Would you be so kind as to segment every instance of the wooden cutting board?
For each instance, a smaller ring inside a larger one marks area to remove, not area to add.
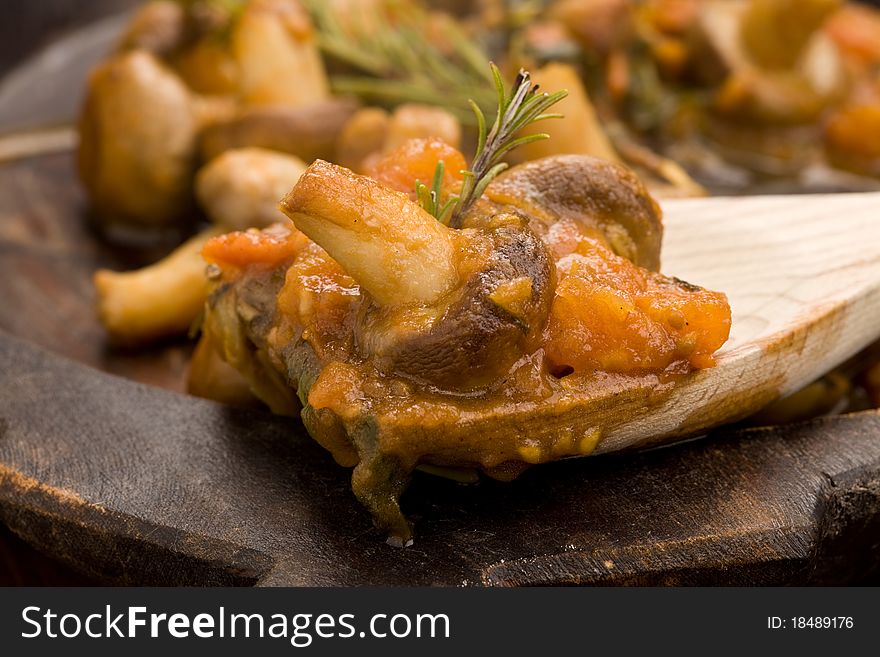
[[[307,437],[299,423],[256,412],[236,410],[169,391],[181,389],[188,345],[172,342],[140,354],[109,349],[92,311],[91,273],[98,265],[131,266],[156,254],[112,248],[87,228],[85,201],[75,181],[71,154],[57,154],[0,164],[0,464],[0,519],[30,544],[105,582],[133,584],[353,585],[368,584],[523,585],[530,584],[839,584],[864,581],[880,574],[880,415],[873,413],[827,419],[792,427],[722,432],[707,439],[645,453],[574,460],[535,468],[510,485],[487,481],[470,487],[419,475],[404,499],[405,511],[418,522],[416,544],[407,550],[387,546],[349,490],[349,474]]]

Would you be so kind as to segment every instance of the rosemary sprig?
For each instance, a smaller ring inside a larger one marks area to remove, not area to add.
[[[416,181],[416,189],[417,199],[422,208],[423,208],[444,224],[447,223],[447,218],[456,205],[457,197],[449,198],[445,203],[441,203],[441,197],[442,185],[445,174],[445,162],[441,159],[436,165],[431,188],[429,188],[419,180]]]
[[[476,119],[478,138],[477,148],[471,169],[462,171],[464,178],[460,194],[441,204],[439,183],[443,178],[446,166],[442,161],[437,164],[432,191],[428,192],[426,187],[418,181],[416,185],[417,198],[421,206],[439,220],[455,228],[460,227],[463,218],[495,178],[509,166],[503,159],[506,154],[519,146],[549,138],[549,134],[543,133],[518,136],[522,129],[533,123],[552,118],[561,118],[561,114],[548,114],[547,110],[568,95],[564,89],[551,94],[540,92],[537,85],[533,85],[528,72],[521,69],[510,92],[506,89],[500,69],[493,63],[490,68],[497,96],[496,118],[491,131],[487,131],[486,115],[474,100],[468,101]]]
[[[410,3],[387,0],[382,4],[383,8],[370,14],[368,20],[353,16],[343,22],[326,0],[303,0],[316,28],[318,44],[326,56],[346,65],[351,71],[331,74],[331,85],[335,93],[356,95],[368,101],[392,107],[405,102],[417,102],[445,107],[466,124],[473,124],[474,117],[467,109],[467,102],[471,97],[483,108],[490,108],[493,100],[484,63],[488,58],[470,36],[453,20],[433,21],[427,12]]]

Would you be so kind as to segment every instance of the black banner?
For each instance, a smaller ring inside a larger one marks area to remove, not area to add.
[[[187,654],[194,649],[253,649],[257,655],[312,654],[344,654],[354,649],[379,650],[385,655],[449,655],[451,650],[474,652],[485,649],[492,654],[521,654],[563,648],[584,652],[646,650],[686,654],[745,649],[828,649],[838,653],[864,645],[876,645],[880,635],[877,589],[571,589],[468,590],[452,589],[363,589],[7,589],[0,591],[0,645],[6,655],[60,654],[71,649],[90,655],[139,655],[161,649],[163,655]]]

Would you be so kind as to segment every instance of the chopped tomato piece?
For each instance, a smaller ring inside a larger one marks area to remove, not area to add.
[[[551,311],[546,337],[546,353],[554,371],[590,372],[597,370],[630,374],[679,368],[706,368],[714,365],[713,353],[722,346],[729,336],[731,316],[726,296],[645,270],[614,254],[598,241],[584,240],[575,253],[565,257],[558,264],[560,279]]]
[[[211,239],[205,246],[202,252],[204,259],[209,263],[218,265],[222,268],[229,267],[241,269],[251,266],[271,268],[293,257],[308,243],[308,239],[297,230],[275,226],[261,231],[257,230],[239,231],[226,234]]]
[[[440,139],[412,139],[384,157],[373,166],[370,176],[385,186],[400,192],[415,194],[416,180],[430,186],[433,180],[437,163],[442,160],[445,166],[443,190],[455,189],[459,186],[463,178],[461,171],[467,168],[464,156],[456,149]]]

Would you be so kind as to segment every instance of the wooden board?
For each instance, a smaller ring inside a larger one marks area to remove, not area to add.
[[[466,487],[424,475],[405,497],[405,508],[418,522],[417,544],[405,550],[386,545],[350,492],[347,472],[306,436],[298,422],[230,408],[108,376],[61,359],[4,335],[0,336],[0,516],[16,533],[88,574],[124,584],[275,585],[377,585],[702,584],[840,584],[876,575],[880,510],[880,416],[874,413],[776,430],[747,430],[644,454],[576,460],[535,468],[512,484],[489,482]]]
[[[404,499],[405,510],[417,521],[416,546],[403,550],[387,546],[350,493],[348,475],[292,421],[229,408],[111,376],[96,369],[175,389],[180,387],[187,346],[169,343],[143,355],[108,350],[91,309],[90,274],[97,265],[132,265],[149,254],[119,253],[86,228],[86,206],[74,179],[71,155],[54,155],[0,166],[0,300],[0,416],[0,518],[27,542],[102,581],[133,584],[399,584],[506,585],[575,583],[602,584],[757,584],[850,583],[878,576],[880,533],[880,417],[875,412],[775,430],[740,431],[653,452],[571,461],[535,468],[511,485],[489,482],[467,487],[420,475]],[[35,347],[35,343],[91,366],[75,364]]]
[[[102,370],[174,390],[183,390],[185,369],[192,346],[185,341],[170,341],[145,350],[113,349],[106,344],[104,331],[94,311],[93,273],[99,266],[122,270],[138,267],[153,261],[170,248],[171,244],[155,244],[138,248],[125,248],[106,242],[90,226],[86,201],[78,185],[71,152],[0,164],[0,328]]]

